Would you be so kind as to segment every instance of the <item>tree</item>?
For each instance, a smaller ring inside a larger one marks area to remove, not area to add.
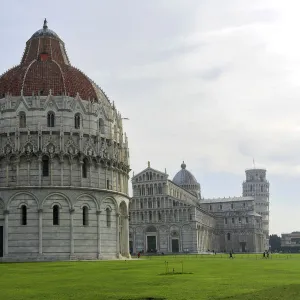
[[[270,235],[269,238],[269,243],[271,247],[271,251],[280,251],[281,249],[281,237],[277,236],[279,235],[273,234],[275,235]]]

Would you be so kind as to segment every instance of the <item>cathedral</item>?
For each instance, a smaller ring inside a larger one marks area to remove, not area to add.
[[[129,249],[128,184],[130,167],[127,135],[123,131],[122,116],[100,87],[81,71],[71,65],[63,40],[53,31],[49,29],[46,19],[42,28],[35,32],[27,42],[20,64],[10,69],[0,76],[0,261],[32,261],[86,259],[97,259],[130,257]]]
[[[266,169],[246,169],[246,179],[243,183],[243,196],[237,197],[205,199],[201,197],[201,190],[200,185],[192,173],[188,171],[184,162],[181,164],[181,168],[171,181],[168,174],[152,168],[148,161],[148,168],[132,177],[133,196],[129,205],[130,226],[129,231],[130,249],[131,253],[143,252],[152,253],[196,253],[219,252],[249,252],[253,253],[262,252],[269,249],[269,183],[266,178]]]

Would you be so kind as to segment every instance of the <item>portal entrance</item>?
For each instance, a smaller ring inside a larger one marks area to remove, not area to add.
[[[178,253],[179,251],[179,240],[177,239],[172,239],[172,252],[174,253]]]
[[[129,245],[130,253],[133,253],[133,241],[129,241]]]
[[[3,226],[0,226],[0,257],[3,257],[3,247],[4,249],[3,245],[4,247],[3,243],[4,245],[3,240]]]
[[[240,245],[241,246],[241,250],[242,252],[246,252],[246,242],[241,242]]]
[[[155,252],[156,250],[156,236],[147,236],[147,252]]]

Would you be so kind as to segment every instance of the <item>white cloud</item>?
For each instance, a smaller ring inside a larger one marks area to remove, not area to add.
[[[132,169],[138,172],[151,160],[153,167],[164,170],[165,166],[172,177],[178,170],[181,162],[184,158],[198,178],[210,172],[243,175],[244,168],[251,166],[252,156],[257,160],[257,166],[265,166],[270,174],[285,177],[298,177],[300,170],[300,161],[298,151],[300,144],[300,120],[298,116],[300,93],[300,42],[298,35],[300,20],[298,16],[300,5],[299,0],[205,0],[158,0],[148,1],[130,0],[126,1],[92,1],[79,8],[67,1],[60,3],[62,11],[67,9],[69,13],[62,18],[51,3],[43,9],[48,12],[49,27],[54,28],[65,41],[71,61],[102,86],[124,116],[131,120],[123,124],[128,133],[131,150]],[[23,8],[21,1],[12,21],[11,16],[0,20],[2,38],[9,47],[6,59],[0,62],[0,69],[7,69],[13,62],[17,63],[27,37],[41,26],[44,16],[37,18],[40,14],[40,4],[33,0],[25,23],[18,22],[23,19]],[[280,218],[276,204],[273,219]],[[293,198],[295,202],[299,194],[295,190]],[[222,196],[221,191],[215,190],[216,196]],[[16,8],[7,6],[6,11]]]

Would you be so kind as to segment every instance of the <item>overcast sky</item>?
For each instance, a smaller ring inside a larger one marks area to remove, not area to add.
[[[257,167],[265,167],[270,184],[270,233],[279,233],[300,230],[300,46],[299,34],[300,22],[299,14],[300,2],[296,0],[150,0],[110,0],[62,1],[0,0],[2,13],[0,20],[1,48],[0,72],[18,64],[22,55],[26,42],[34,32],[42,27],[44,17],[48,19],[48,26],[64,40],[71,63],[86,73],[101,86],[123,115],[131,120],[123,122],[130,141],[131,167],[136,174],[146,167],[149,159],[153,168],[164,171],[165,167],[172,180],[183,160],[201,184],[202,194],[205,198],[241,195],[245,169],[252,167],[253,156]]]

